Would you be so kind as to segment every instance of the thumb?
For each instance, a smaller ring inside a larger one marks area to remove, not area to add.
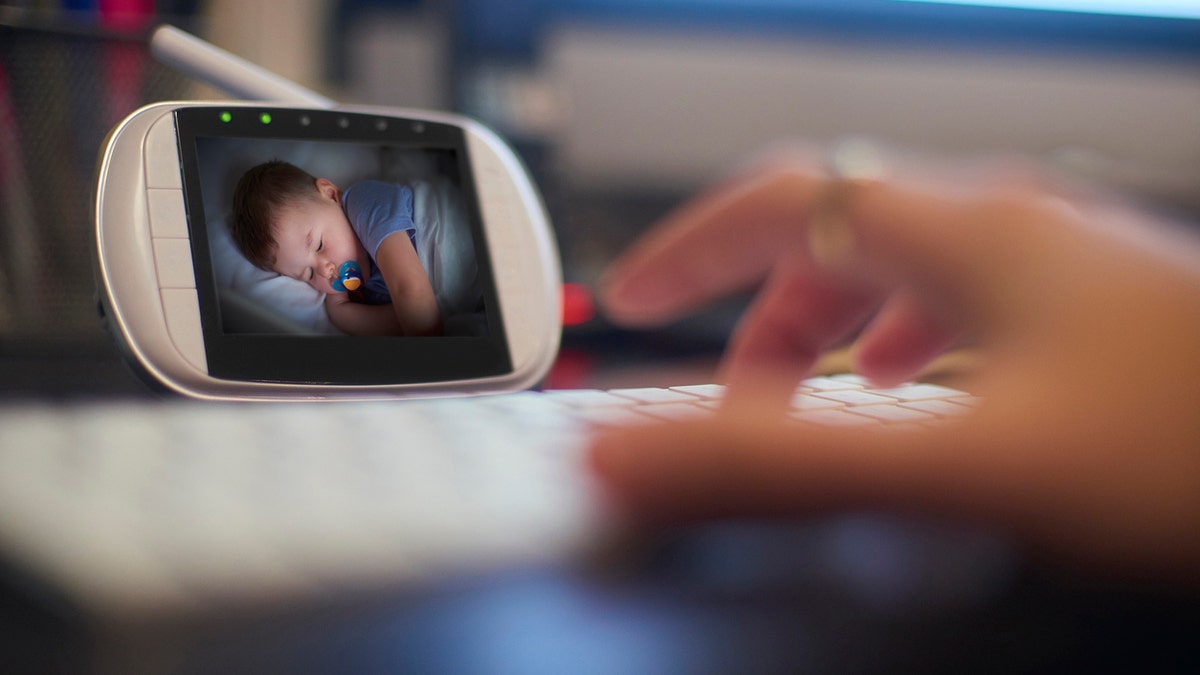
[[[974,465],[996,455],[981,448],[989,437],[974,418],[969,426],[952,420],[941,427],[909,431],[877,431],[830,429],[768,420],[752,406],[742,406],[701,421],[604,431],[596,436],[590,455],[593,469],[607,489],[618,512],[649,525],[670,524],[720,517],[802,515],[848,508],[863,508],[942,513],[949,511],[986,518],[987,512],[1008,502],[1004,476]]]
[[[1155,575],[1195,584],[1200,545],[1196,538],[1194,496],[1180,481],[1160,480],[1148,491],[1140,465],[1121,472],[1089,458],[1090,441],[1071,452],[1070,434],[1044,437],[1047,426],[1000,424],[1012,414],[992,414],[984,409],[934,428],[871,431],[828,429],[769,422],[740,408],[702,421],[610,430],[596,436],[590,455],[593,470],[609,494],[615,514],[630,524],[654,527],[728,518],[812,516],[845,510],[887,511],[982,527],[1012,537],[1030,552],[1103,573]]]

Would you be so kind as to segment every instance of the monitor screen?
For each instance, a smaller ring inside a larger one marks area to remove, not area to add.
[[[281,382],[362,384],[446,381],[502,374],[511,370],[462,131],[452,125],[333,111],[196,107],[176,111],[186,202],[209,373],[216,377]],[[400,268],[415,290],[411,292],[388,273],[388,255],[405,264]],[[237,224],[256,220],[245,214],[261,213],[256,228]],[[422,329],[414,334],[409,325],[418,313]]]

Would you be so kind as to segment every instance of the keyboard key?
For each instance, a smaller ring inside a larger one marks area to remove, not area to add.
[[[549,401],[573,407],[618,406],[628,406],[633,405],[634,401],[627,397],[616,396],[606,391],[598,390],[546,390],[541,394]]]
[[[679,402],[696,402],[699,397],[690,393],[670,389],[656,388],[627,388],[625,389],[610,389],[609,393],[641,403],[653,404]]]
[[[904,401],[913,401],[935,399],[944,399],[962,395],[959,391],[936,385],[928,384],[912,384],[899,387],[886,389],[870,389],[874,393],[884,395]]]
[[[887,404],[895,404],[898,400],[858,389],[853,390],[827,391],[814,392],[813,396],[843,403],[850,406]]]
[[[634,407],[614,406],[604,406],[591,408],[582,408],[571,410],[569,414],[578,419],[589,424],[600,426],[622,426],[634,424],[644,424],[650,421],[650,417],[640,414]]]
[[[801,386],[818,392],[847,390],[862,389],[863,385],[856,381],[844,379],[837,379],[830,377],[814,377],[806,379],[801,382]]]
[[[641,414],[667,421],[686,421],[710,417],[714,414],[714,411],[696,403],[661,403],[641,406],[636,410]]]
[[[724,397],[726,389],[724,385],[710,384],[703,384],[701,385],[691,385],[670,387],[671,390],[687,393],[707,399],[720,399]]]
[[[917,422],[935,419],[935,417],[929,413],[896,405],[869,405],[867,406],[860,406],[848,409],[851,413],[865,416],[885,422]]]
[[[828,376],[828,379],[840,382],[844,382],[852,384],[856,384],[865,388],[869,388],[872,384],[870,380],[860,375],[851,373],[842,373]]]
[[[790,403],[791,409],[800,411],[826,409],[835,409],[844,407],[845,403],[832,399],[819,397],[809,394],[801,393],[797,393],[792,398]]]
[[[842,409],[826,409],[801,412],[791,414],[792,418],[802,422],[831,427],[856,427],[875,426],[881,423],[870,417],[853,414]]]
[[[949,417],[959,415],[970,412],[971,407],[967,406],[951,401],[940,399],[934,399],[932,400],[921,400],[902,403],[901,407],[919,410],[938,416]]]

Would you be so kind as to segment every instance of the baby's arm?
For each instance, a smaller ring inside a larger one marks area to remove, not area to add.
[[[403,333],[394,313],[389,305],[368,305],[351,301],[346,293],[325,295],[325,306],[331,322],[340,330],[350,335],[359,336],[376,336],[399,335]]]
[[[379,245],[376,256],[376,261],[380,268],[392,299],[392,309],[404,335],[440,335],[442,331],[442,321],[431,283],[409,238],[402,235],[386,237]]]

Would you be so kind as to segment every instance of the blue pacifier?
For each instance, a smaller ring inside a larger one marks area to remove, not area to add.
[[[340,266],[337,277],[332,284],[333,289],[338,292],[345,292],[358,290],[361,287],[363,280],[361,269],[357,262],[352,260],[345,262]]]

